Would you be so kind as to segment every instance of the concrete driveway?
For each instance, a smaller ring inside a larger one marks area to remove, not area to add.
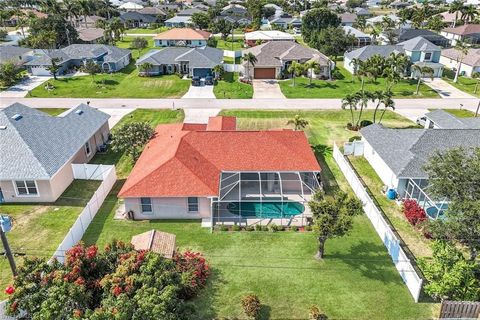
[[[39,86],[52,77],[46,76],[31,76],[19,83],[9,88],[4,91],[0,92],[0,98],[18,98],[25,97],[29,91]]]
[[[285,97],[281,91],[280,87],[277,80],[253,80],[253,91],[254,89],[253,98],[256,99],[284,99]]]
[[[214,86],[213,85],[209,85],[195,86],[191,85],[188,91],[182,98],[182,99],[187,98],[211,98],[215,99],[215,94],[214,96],[213,90]]]
[[[441,98],[450,99],[476,98],[475,97],[458,89],[442,79],[438,78],[431,79],[427,78],[423,79],[424,83],[437,92],[441,97]]]

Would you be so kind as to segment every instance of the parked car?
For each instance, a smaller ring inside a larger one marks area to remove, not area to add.
[[[206,76],[205,79],[205,85],[212,85],[214,84],[214,80],[212,76]]]
[[[416,119],[416,122],[418,125],[425,126],[426,121],[426,117],[424,116],[422,117],[420,117]]]
[[[201,81],[200,77],[196,76],[193,76],[192,79],[192,85],[195,86],[199,86],[201,85]]]

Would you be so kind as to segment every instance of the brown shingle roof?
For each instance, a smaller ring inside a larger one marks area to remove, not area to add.
[[[471,34],[480,33],[480,24],[468,24],[453,28],[446,28],[441,31],[445,32],[460,35],[467,35]]]
[[[133,236],[131,242],[135,249],[136,250],[148,250],[160,254],[166,258],[172,258],[175,250],[176,235],[172,234],[158,231],[159,230],[152,230],[147,232]]]
[[[475,67],[476,66],[480,66],[480,49],[470,48],[467,54],[462,61],[462,63],[471,66]],[[445,49],[441,51],[441,55],[445,57],[449,58],[453,60],[460,60],[461,58],[461,53],[453,48],[448,48],[450,49]]]
[[[211,33],[206,31],[201,30],[197,30],[189,28],[174,28],[156,35],[153,39],[162,40],[207,40],[211,37]]]

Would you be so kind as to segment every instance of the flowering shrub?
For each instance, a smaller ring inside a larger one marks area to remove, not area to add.
[[[130,244],[114,241],[105,247],[101,253],[96,246],[85,247],[81,242],[66,253],[64,264],[55,260],[48,264],[47,259],[26,258],[12,284],[6,291],[9,295],[7,310],[10,315],[18,315],[19,310],[26,311],[28,318],[43,319],[47,315],[55,315],[55,319],[133,319],[165,319],[176,320],[187,319],[193,310],[184,300],[194,296],[205,283],[209,274],[208,265],[201,254],[189,251],[178,255],[173,260],[167,259],[156,253],[147,251],[135,251]]]
[[[206,262],[205,258],[199,253],[188,250],[182,253],[176,253],[173,259],[175,263],[177,271],[182,273],[184,275],[184,279],[185,289],[184,293],[186,297],[190,297],[196,294],[200,288],[204,286],[208,277],[210,273],[209,266]]]
[[[408,199],[403,201],[403,212],[409,223],[415,226],[418,224],[427,220],[425,210],[422,209],[415,200],[411,199]]]

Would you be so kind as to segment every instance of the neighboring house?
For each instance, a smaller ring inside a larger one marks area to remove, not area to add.
[[[449,28],[452,28],[456,26],[455,23],[455,17],[457,17],[457,22],[460,21],[461,21],[461,17],[462,13],[459,11],[452,13],[451,13],[447,11],[439,14],[441,16],[444,23],[448,25]]]
[[[270,20],[281,17],[284,13],[284,12],[283,8],[277,5],[272,3],[267,3],[269,4],[264,5],[264,8],[271,8],[276,11],[275,12],[273,16],[271,18],[270,16]]]
[[[371,36],[355,28],[348,26],[343,26],[343,28],[344,32],[348,35],[353,35],[356,39],[356,43],[354,47],[357,48],[363,47],[369,45],[371,45],[372,41],[372,40]]]
[[[292,41],[271,41],[245,50],[244,49],[243,54],[252,53],[256,56],[257,61],[253,67],[249,66],[247,62],[243,63],[245,71],[250,72],[254,79],[277,79],[289,76],[287,69],[293,61],[304,63],[311,60],[317,61],[320,65],[319,73],[312,75],[316,78],[329,78],[331,71],[334,67],[334,63],[326,56],[317,50],[307,47]]]
[[[64,48],[46,51],[44,55],[38,57],[26,63],[25,64],[29,73],[38,76],[49,76],[52,74],[46,69],[53,64],[51,62],[53,58],[61,59],[57,63],[60,67],[58,74],[64,74],[72,69],[80,67],[90,60],[100,65],[104,72],[116,72],[122,69],[130,63],[131,58],[131,54],[130,50],[118,48],[114,46],[99,44],[74,44]]]
[[[396,39],[396,42],[403,42],[421,36],[435,45],[442,47],[446,47],[450,46],[450,40],[439,34],[429,30],[425,29],[404,29],[399,31],[399,33]]]
[[[208,124],[173,124],[159,125],[154,136],[147,145],[119,193],[119,197],[124,199],[125,210],[136,219],[202,219],[202,225],[213,226],[216,222],[235,223],[259,223],[262,218],[278,224],[304,224],[306,215],[312,216],[307,205],[316,189],[320,188],[318,179],[320,167],[303,131],[283,130],[248,131],[237,130],[235,117],[215,117],[209,119]]]
[[[408,7],[411,6],[411,3],[402,1],[395,1],[389,4],[390,7],[397,10],[399,9],[403,9]]]
[[[16,46],[6,45],[0,47],[0,64],[5,64],[3,63],[11,62],[18,66],[22,65],[27,62],[34,58],[34,51],[33,49]]]
[[[104,29],[100,28],[86,28],[88,29],[82,28],[78,28],[80,29],[77,29],[79,39],[84,43],[93,44],[99,43],[103,41],[104,37]]]
[[[388,57],[392,53],[402,53],[409,57],[411,63],[419,64],[431,67],[434,71],[434,77],[441,77],[443,70],[443,64],[439,63],[441,52],[441,48],[433,44],[422,37],[417,37],[413,39],[393,45],[370,45],[345,53],[344,60],[344,66],[349,72],[354,73],[354,65],[352,61],[354,58],[365,61],[375,55],[379,55],[383,57]],[[416,76],[414,73],[410,76]]]
[[[223,50],[206,46],[204,47],[189,48],[185,47],[168,47],[158,50],[152,50],[138,59],[136,64],[139,69],[141,74],[160,75],[178,73],[190,76],[196,76],[203,77],[214,74],[213,69],[214,67],[223,63]],[[145,63],[149,63],[153,66],[152,70],[147,71],[141,70],[140,66]]]
[[[37,18],[44,18],[48,17],[48,15],[37,10],[33,9],[20,9],[21,13],[22,11],[26,16],[33,15]],[[13,14],[10,18],[3,21],[4,26],[9,26],[13,27],[17,25],[18,23],[19,18],[17,14]]]
[[[463,56],[464,54],[453,48],[449,48],[441,51],[440,63],[444,64],[448,69],[456,70],[459,66],[459,61],[462,61],[460,68],[460,75],[471,77],[474,72],[480,72],[480,49],[474,48],[469,48],[467,55]]]
[[[142,14],[149,15],[158,19],[163,19],[167,16],[166,12],[161,9],[157,7],[145,7],[136,11]]]
[[[438,151],[442,152],[452,148],[459,147],[467,148],[480,147],[480,129],[390,129],[377,124],[374,124],[361,129],[362,140],[364,144],[364,156],[376,172],[387,188],[394,188],[400,198],[414,198],[431,218],[436,218],[442,215],[449,203],[445,199],[434,199],[428,192],[428,176],[423,168],[430,157]]]
[[[94,15],[90,15],[92,16],[85,16],[87,17],[82,16],[78,16],[75,20],[75,24],[77,28],[92,28],[96,27],[98,22],[105,19],[102,17]]]
[[[255,45],[270,41],[295,41],[295,37],[291,34],[285,32],[274,30],[267,30],[263,31],[257,31],[249,32],[245,33],[245,44],[249,46],[255,46]]]
[[[188,26],[193,26],[194,24],[191,19],[191,16],[179,16],[177,15],[165,21],[165,26],[171,28],[182,28]]]
[[[366,24],[371,26],[375,25],[380,24],[383,22],[385,17],[387,17],[395,23],[399,29],[407,29],[411,28],[411,21],[407,21],[402,23],[400,18],[394,14],[390,14],[388,15],[381,15],[366,19]]]
[[[125,2],[119,6],[119,9],[129,11],[139,10],[143,8],[143,5],[137,4],[139,3],[131,2]]]
[[[353,26],[357,19],[357,15],[354,13],[350,13],[346,12],[346,13],[339,14],[339,18],[341,19],[341,26],[346,26],[353,27]]]
[[[206,46],[208,41],[212,36],[210,32],[188,28],[174,28],[156,35],[154,38],[154,46],[159,47],[181,46],[185,47],[197,47]]]
[[[297,28],[297,29],[301,28],[302,24],[302,19],[299,17],[293,17],[291,16],[285,15],[281,17],[274,19],[270,21],[270,25],[278,27],[284,29],[284,30],[289,29]]]
[[[467,24],[452,28],[446,28],[441,31],[441,35],[445,37],[451,41],[451,46],[455,46],[458,41],[465,42],[469,44],[480,44],[480,24]]]
[[[457,117],[452,114],[441,109],[436,110],[432,111],[425,114],[425,123],[424,127],[427,129],[480,129],[480,117],[461,118]]]
[[[252,20],[248,11],[245,7],[237,4],[230,4],[222,9],[221,14],[215,19],[220,20],[224,20],[228,22],[242,26],[249,25],[252,21]]]
[[[15,103],[0,111],[0,149],[2,153],[0,160],[0,202],[55,202],[73,180],[73,174],[72,163],[87,163],[92,159],[99,147],[107,142],[109,133],[108,119],[109,115],[83,104],[71,109],[66,114],[56,117],[18,103]]]
[[[122,13],[119,18],[124,24],[126,28],[146,28],[150,27],[151,24],[159,22],[159,18],[146,14],[139,13],[138,11],[128,11],[123,13]]]
[[[372,15],[372,14],[368,9],[360,7],[355,7],[353,11],[357,16],[361,16],[368,17]]]

